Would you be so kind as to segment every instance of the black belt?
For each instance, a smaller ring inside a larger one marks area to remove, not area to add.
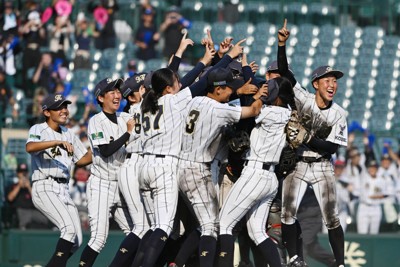
[[[47,179],[51,179],[57,182],[58,183],[64,184],[68,183],[68,179],[64,178],[53,177],[49,176],[48,178],[47,176]]]
[[[324,156],[319,158],[311,157],[298,156],[297,159],[299,161],[301,161],[307,163],[313,163],[318,162],[329,161],[331,160],[331,156]]]
[[[153,156],[157,158],[165,158],[166,156],[167,155],[155,154],[143,154],[144,157],[144,155]]]
[[[133,153],[127,153],[126,158],[129,159],[131,158],[132,154]]]
[[[262,169],[266,170],[270,170],[271,167],[275,165],[276,164],[267,163],[263,163],[262,165]],[[247,165],[249,161],[247,160],[244,161],[244,166],[248,166]]]

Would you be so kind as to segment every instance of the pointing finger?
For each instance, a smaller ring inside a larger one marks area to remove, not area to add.
[[[182,39],[183,40],[185,40],[187,35],[187,31],[185,31],[183,36]]]
[[[210,29],[207,29],[207,35],[210,40],[212,39],[211,34],[211,33]]]
[[[247,40],[245,39],[247,38],[245,38],[241,40],[237,43],[236,44],[236,45],[240,45]]]
[[[284,22],[283,28],[287,29],[286,28],[287,24],[287,19],[285,17]]]

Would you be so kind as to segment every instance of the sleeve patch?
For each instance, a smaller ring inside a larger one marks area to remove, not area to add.
[[[91,134],[92,139],[95,140],[104,138],[103,133],[104,132],[99,132]]]
[[[41,139],[41,136],[40,135],[30,134],[29,137],[30,139],[34,139],[39,140]]]

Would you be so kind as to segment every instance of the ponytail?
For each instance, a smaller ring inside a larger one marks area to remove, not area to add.
[[[148,90],[143,96],[143,101],[141,105],[142,114],[143,113],[151,112],[153,114],[155,114],[157,112],[158,108],[158,98],[161,96],[157,96],[156,92],[152,89]]]
[[[157,69],[152,75],[151,80],[152,89],[147,92],[143,95],[143,101],[141,107],[142,113],[150,112],[154,115],[158,110],[158,99],[163,95],[164,89],[168,86],[172,86],[177,78],[177,75],[171,70],[167,68]]]

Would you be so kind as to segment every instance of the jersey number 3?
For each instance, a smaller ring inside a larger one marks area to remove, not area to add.
[[[186,124],[186,128],[185,126],[186,133],[191,134],[192,134],[195,128],[196,120],[197,122],[200,112],[196,110],[191,110],[188,116],[188,122]]]
[[[153,123],[153,127],[152,127],[154,130],[158,130],[160,127],[159,128],[159,123],[160,119],[163,114],[163,105],[159,105],[158,108],[159,108],[155,115]],[[150,118],[150,117],[145,115],[143,115],[142,120],[142,127],[144,132],[146,132],[151,129]]]

